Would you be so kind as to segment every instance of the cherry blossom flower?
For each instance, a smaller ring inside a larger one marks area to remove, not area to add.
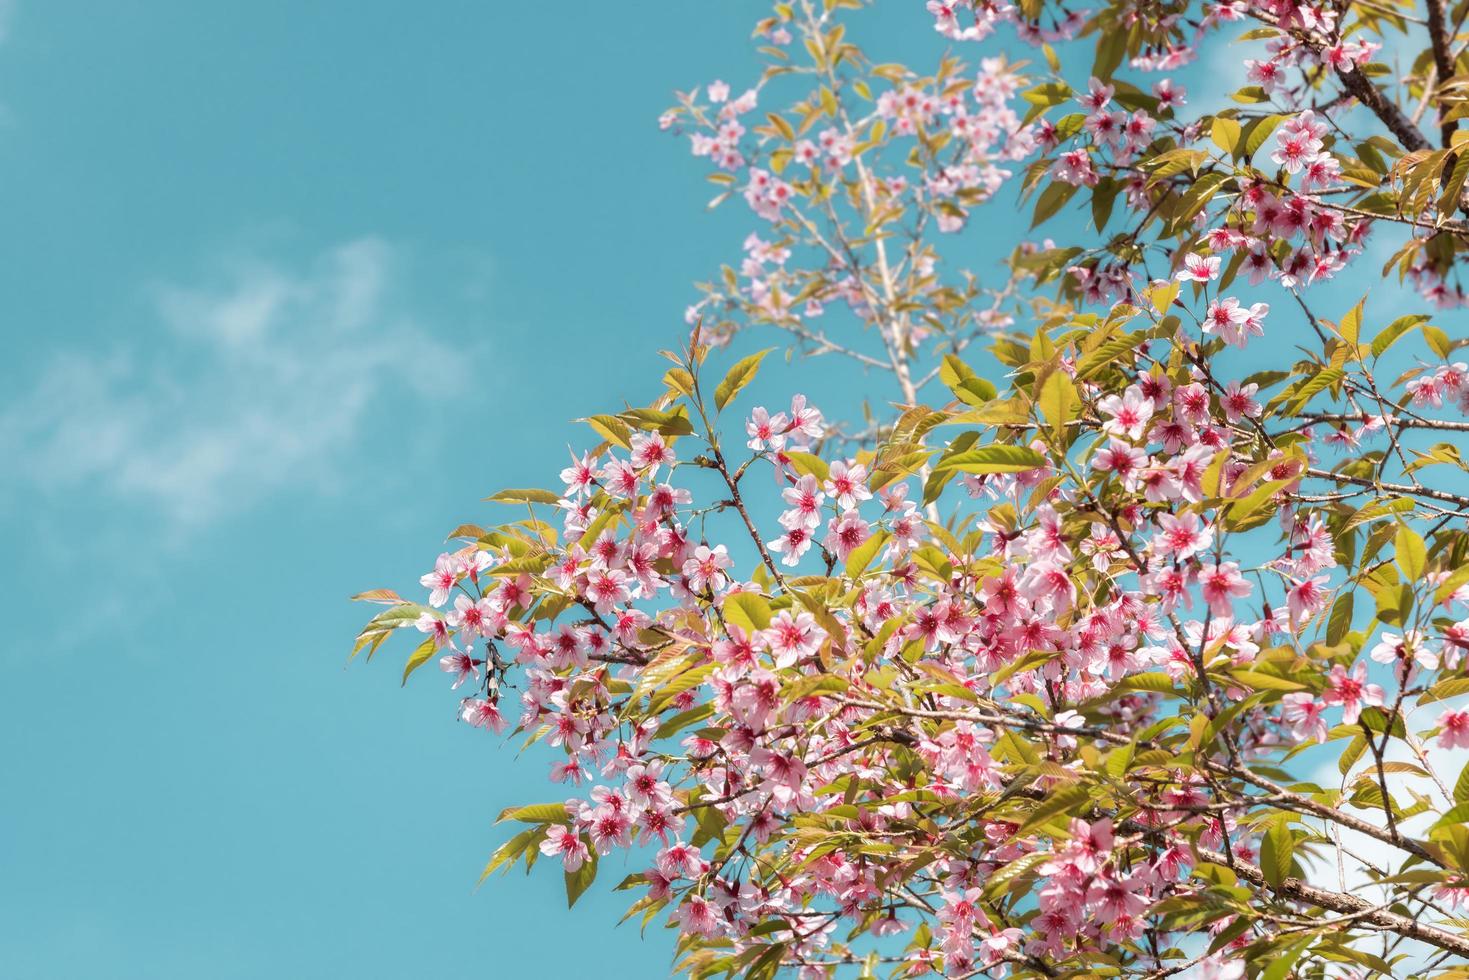
[[[1128,387],[1122,396],[1110,395],[1098,402],[1098,409],[1110,417],[1103,425],[1103,430],[1115,436],[1136,440],[1141,439],[1155,408],[1152,400],[1146,397],[1137,385]]]
[[[1384,694],[1382,687],[1366,682],[1366,665],[1358,661],[1350,675],[1340,663],[1333,666],[1327,678],[1328,686],[1321,696],[1327,704],[1340,704],[1343,708],[1343,723],[1349,725],[1356,724],[1363,706],[1383,706]]]
[[[872,495],[866,484],[867,478],[866,468],[859,464],[849,464],[841,460],[831,463],[828,478],[823,485],[825,493],[831,496],[844,511],[851,511],[860,502],[870,499]]]
[[[1209,283],[1218,277],[1221,261],[1218,256],[1203,256],[1196,253],[1188,253],[1184,259],[1184,268],[1180,269],[1176,275],[1177,280],[1183,282]]]
[[[453,635],[446,621],[432,614],[425,612],[418,617],[414,624],[419,632],[429,634],[437,648],[447,647],[457,649],[453,641]]]
[[[783,491],[782,498],[790,508],[781,515],[780,524],[788,529],[799,527],[811,530],[821,525],[821,506],[826,497],[819,488],[814,476],[806,473],[794,485]]]
[[[1469,748],[1469,710],[1446,710],[1439,715],[1437,723],[1441,730],[1437,740],[1439,747],[1446,749]]]
[[[689,588],[696,592],[702,592],[719,589],[729,580],[724,571],[733,565],[725,546],[721,544],[712,549],[705,545],[701,545],[694,549],[693,555],[684,562],[682,572],[688,581]]]
[[[856,511],[848,509],[841,516],[832,518],[828,523],[828,532],[823,544],[842,561],[846,560],[856,548],[863,544],[870,535],[870,526]]]
[[[1290,725],[1294,736],[1300,739],[1314,739],[1319,743],[1324,743],[1327,738],[1328,727],[1324,719],[1325,704],[1316,700],[1313,694],[1306,692],[1291,692],[1282,696],[1282,711],[1285,722]]]
[[[549,857],[560,856],[565,871],[569,873],[578,871],[590,855],[587,846],[573,830],[561,824],[553,824],[548,827],[546,836],[539,845],[540,852]]]
[[[784,447],[789,423],[785,416],[779,413],[772,417],[764,407],[758,407],[753,410],[750,418],[746,425],[746,430],[749,438],[747,445],[752,450],[761,451],[767,448],[777,450]]]
[[[443,553],[436,560],[434,570],[420,577],[420,585],[432,590],[429,599],[430,605],[436,608],[444,605],[463,572],[462,561],[454,555]]]
[[[784,534],[770,542],[767,546],[769,551],[781,556],[781,563],[786,566],[796,566],[801,558],[812,546],[814,539],[812,531],[804,526],[798,526],[787,529]]]
[[[440,668],[445,672],[457,675],[450,689],[457,689],[468,679],[478,680],[478,668],[484,661],[474,659],[465,653],[454,652],[439,659]]]
[[[1250,595],[1254,588],[1240,573],[1238,564],[1234,562],[1223,562],[1203,567],[1199,573],[1199,581],[1202,594],[1212,613],[1217,616],[1233,616],[1234,599]]]
[[[825,638],[825,632],[816,624],[816,620],[809,612],[801,611],[793,616],[788,609],[779,613],[771,622],[770,626],[759,634],[761,641],[770,651],[778,667],[788,667],[816,652]]]
[[[498,734],[503,733],[508,725],[507,719],[501,714],[497,702],[488,698],[484,699],[466,698],[461,704],[461,716],[464,721],[474,727],[486,728]]]
[[[1330,591],[1325,587],[1329,580],[1328,576],[1317,576],[1296,582],[1287,590],[1287,603],[1291,623],[1298,627],[1325,607],[1331,596]]]
[[[1186,512],[1180,516],[1165,513],[1158,516],[1159,531],[1151,540],[1151,546],[1154,552],[1162,556],[1173,555],[1178,561],[1184,561],[1207,550],[1212,544],[1214,535],[1213,528],[1203,524],[1197,514]]]

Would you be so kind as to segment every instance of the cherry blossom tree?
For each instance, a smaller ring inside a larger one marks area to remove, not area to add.
[[[413,601],[383,588],[356,597],[383,605],[355,642],[369,657],[397,631],[420,635],[402,676],[437,661],[469,725],[537,745],[522,764],[549,765],[549,802],[514,801],[500,816],[512,829],[483,872],[552,863],[573,903],[616,856],[634,920],[675,930],[677,972],[706,976],[1469,977],[1469,556],[1463,434],[1469,431],[1461,255],[1469,245],[1461,119],[1469,115],[1468,2],[1375,0],[1055,3],[931,0],[908,21],[933,54],[927,72],[876,61],[855,42],[867,14],[859,0],[794,0],[755,25],[764,70],[747,89],[713,81],[680,96],[659,124],[685,142],[751,227],[739,260],[705,284],[635,408],[588,417],[585,443],[547,488],[499,491],[504,523],[457,527]],[[761,407],[746,392],[768,350],[736,357],[747,333],[851,371],[870,406],[860,419],[830,418],[800,394]],[[986,282],[967,251],[978,222],[1013,246],[999,280]],[[1206,102],[1183,83],[1201,52],[1212,59],[1203,86],[1229,93]],[[1014,225],[1015,201],[1061,243]]]

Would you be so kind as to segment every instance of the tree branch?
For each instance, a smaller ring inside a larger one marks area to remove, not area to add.
[[[1395,103],[1390,100],[1358,70],[1345,71],[1337,68],[1336,74],[1346,90],[1383,122],[1405,148],[1411,151],[1431,149],[1431,144]]]
[[[1441,82],[1445,82],[1454,76],[1454,61],[1449,50],[1449,39],[1446,28],[1443,0],[1427,0],[1427,22],[1437,77]],[[1441,144],[1447,149],[1451,144],[1453,134],[1457,128],[1457,121],[1441,122]],[[1440,107],[1440,117],[1444,113]]]
[[[1284,878],[1278,886],[1269,884],[1259,867],[1235,858],[1232,866],[1236,874],[1282,898],[1302,902],[1328,911],[1359,915],[1361,920],[1406,938],[1413,939],[1469,958],[1469,937],[1420,923],[1408,917],[1383,909],[1355,896],[1319,888],[1295,878]],[[1196,850],[1202,859],[1211,863],[1226,866],[1230,865],[1223,853],[1200,847]]]
[[[1469,497],[1423,487],[1417,487],[1400,484],[1384,483],[1313,468],[1307,468],[1306,473],[1313,477],[1411,496],[1419,496],[1464,507],[1469,507]]]

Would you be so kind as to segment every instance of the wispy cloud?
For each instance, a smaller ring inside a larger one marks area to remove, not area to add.
[[[156,507],[173,526],[187,529],[282,491],[331,485],[339,459],[359,442],[371,413],[404,392],[423,395],[454,382],[458,358],[417,324],[399,297],[401,256],[386,242],[368,237],[332,247],[300,269],[252,258],[230,260],[199,283],[160,283],[149,290],[149,308],[158,325],[103,350],[72,350],[56,354],[42,367],[31,387],[0,403],[0,455],[23,463],[10,471],[10,479],[45,493],[80,489],[104,502]]]

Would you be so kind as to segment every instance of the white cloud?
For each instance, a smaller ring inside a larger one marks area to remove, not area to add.
[[[403,389],[423,396],[457,384],[459,357],[416,325],[395,297],[401,258],[386,242],[368,237],[329,249],[300,271],[258,259],[232,260],[204,284],[163,283],[151,289],[149,304],[160,328],[121,341],[103,351],[74,350],[54,355],[28,390],[17,393],[0,412],[0,454],[23,463],[10,478],[44,492],[78,490],[116,502],[156,506],[176,528],[195,526],[288,488],[331,485],[336,460],[357,443],[371,412]]]

